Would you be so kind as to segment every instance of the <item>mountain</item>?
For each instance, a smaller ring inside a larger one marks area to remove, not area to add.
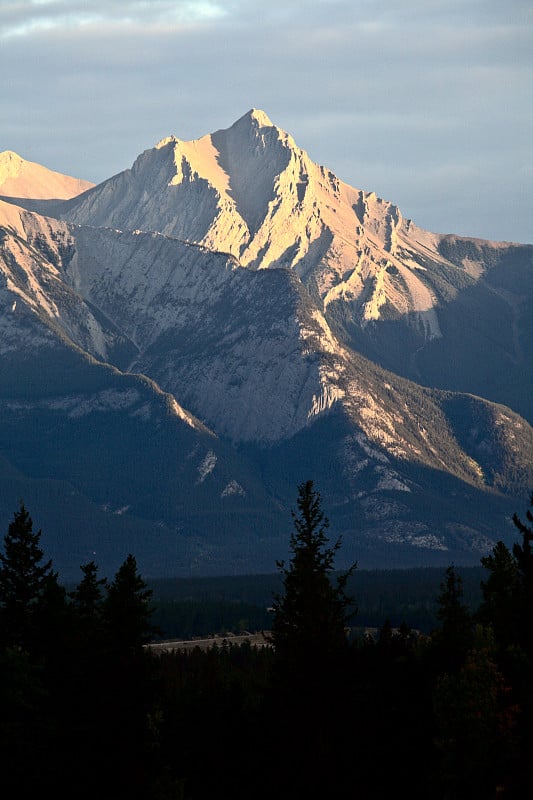
[[[28,161],[11,151],[5,151],[0,154],[0,196],[6,196],[11,198],[58,199],[66,199],[76,196],[95,185],[91,182],[58,173],[33,162]]]
[[[123,553],[135,550],[147,574],[214,574],[275,571],[275,560],[286,555],[297,482],[314,479],[335,535],[343,536],[342,558],[365,567],[476,563],[497,539],[513,537],[512,512],[521,508],[533,482],[533,440],[531,398],[531,324],[526,312],[533,293],[532,246],[437,235],[420,229],[391,204],[347,185],[313,161],[261,111],[252,110],[229,128],[188,143],[171,136],[140,155],[131,168],[71,198],[45,197],[26,184],[26,195],[0,202],[2,309],[0,394],[3,419],[0,447],[4,484],[43,497],[52,481],[55,501],[35,506],[50,523],[51,549],[62,570],[75,571],[83,554],[93,553],[107,571]]]
[[[430,233],[419,228],[393,204],[343,183],[329,170],[314,163],[289,135],[273,125],[264,113],[253,109],[229,128],[187,143],[171,136],[141,155],[129,169],[55,209],[54,214],[77,224],[155,231],[235,256],[241,265],[253,269],[284,267],[295,271],[331,327],[346,344],[382,366],[423,385],[473,393],[512,407],[533,424],[533,393],[523,388],[533,384],[532,358],[533,332],[527,300],[533,291],[533,245],[493,242]],[[487,352],[491,353],[491,370],[486,369]]]

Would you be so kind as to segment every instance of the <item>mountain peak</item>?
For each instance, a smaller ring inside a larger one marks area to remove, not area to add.
[[[177,143],[180,141],[176,136],[172,135],[160,139],[157,143],[154,149],[161,149],[168,145],[168,144]]]
[[[268,116],[264,111],[260,109],[252,108],[247,113],[242,119],[248,118],[250,121],[255,122],[262,127],[273,127],[273,123]]]
[[[267,128],[280,131],[278,127],[273,123],[265,112],[259,109],[253,108],[234,122],[228,130],[232,132],[236,131],[251,130],[255,133],[261,131],[261,129]]]
[[[20,173],[21,169],[25,162],[23,158],[13,151],[7,150],[0,153],[0,188],[6,179],[17,176]]]
[[[265,112],[260,109],[252,108],[243,115],[230,126],[230,130],[246,126],[252,126],[256,128],[268,127],[272,128],[276,127]],[[209,138],[209,133],[199,139],[191,140],[191,142],[185,142],[174,135],[170,135],[163,138],[155,145],[155,149],[160,149],[170,144],[185,144],[196,143]]]
[[[10,197],[40,199],[68,199],[78,195],[95,185],[91,182],[69,176],[50,170],[39,164],[26,160],[13,151],[7,150],[0,153],[0,195]]]

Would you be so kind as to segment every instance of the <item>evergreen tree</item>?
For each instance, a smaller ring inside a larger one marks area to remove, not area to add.
[[[487,581],[481,581],[482,599],[477,614],[478,619],[485,625],[491,625],[494,631],[495,639],[498,646],[503,651],[517,641],[518,627],[517,611],[519,612],[518,598],[520,582],[518,564],[515,556],[501,540],[494,547],[491,554],[481,559],[481,563],[488,571]]]
[[[443,672],[455,672],[462,666],[472,642],[473,625],[472,616],[467,606],[463,601],[463,584],[461,576],[457,573],[454,566],[449,566],[446,571],[445,577],[440,586],[440,593],[437,599],[438,606],[437,615],[440,625],[432,634],[432,642],[437,658],[437,668]]]
[[[152,590],[148,588],[138,571],[135,557],[130,553],[118,570],[113,581],[107,590],[107,595],[103,607],[104,617],[112,649],[123,654],[138,651],[151,639],[156,630],[149,620],[154,610],[150,605]],[[84,591],[88,590],[92,581],[92,592],[96,588],[90,573],[86,573],[87,583],[84,587]]]
[[[356,563],[337,578],[335,584],[331,581],[336,553],[341,545],[340,537],[332,546],[328,546],[327,530],[329,522],[322,512],[320,494],[312,488],[314,483],[310,480],[299,485],[297,503],[299,514],[291,511],[295,529],[290,538],[290,549],[292,554],[288,567],[283,560],[276,563],[283,577],[284,593],[274,595],[271,636],[277,656],[292,661],[306,661],[310,656],[323,658],[344,648],[346,644],[346,624],[356,613],[352,598],[345,594],[346,582],[356,568]]]
[[[94,671],[97,679],[99,697],[94,700],[95,707],[100,709],[100,720],[105,716],[106,726],[98,725],[98,737],[92,750],[96,765],[91,795],[95,796],[95,785],[105,779],[110,796],[149,796],[147,785],[151,771],[152,752],[149,719],[152,712],[153,696],[151,654],[144,646],[152,637],[150,598],[152,594],[139,573],[135,557],[129,554],[108,586],[101,606],[105,648]],[[96,568],[92,565],[87,565],[82,583],[77,590],[75,600],[78,606],[88,612],[92,606],[99,619],[100,608],[98,596],[102,585],[96,579]],[[87,718],[88,725],[99,720]]]
[[[496,639],[502,651],[517,646],[533,661],[533,635],[530,622],[533,612],[533,527],[521,521],[516,512],[513,516],[513,522],[522,535],[522,543],[515,542],[511,552],[501,540],[496,544],[491,554],[481,559],[481,563],[489,572],[488,579],[481,583],[483,598],[478,611],[479,618],[485,624],[489,624],[493,627]],[[529,523],[533,523],[533,513],[528,509],[526,516]],[[533,493],[530,500],[533,506]]]
[[[32,520],[22,501],[4,538],[4,553],[0,555],[0,617],[3,651],[0,655],[0,681],[10,697],[9,702],[1,702],[3,716],[1,746],[9,764],[4,781],[6,791],[31,796],[39,786],[44,792],[53,784],[55,775],[54,754],[60,750],[59,737],[63,688],[62,671],[66,671],[69,659],[65,657],[69,628],[69,612],[64,589],[59,583],[50,560],[46,562],[40,545],[41,531],[34,532]]]
[[[40,546],[41,531],[34,532],[32,519],[21,500],[19,511],[15,512],[4,540],[4,552],[0,554],[0,630],[4,646],[16,645],[30,650],[35,643],[36,625],[36,618],[46,596],[50,599],[51,593],[58,589],[57,574],[53,572],[51,560],[43,563],[44,553]]]
[[[93,560],[87,564],[80,567],[83,574],[83,578],[74,591],[69,594],[74,606],[80,616],[84,617],[91,617],[100,609],[103,598],[103,591],[107,584],[106,578],[97,579],[98,568]]]
[[[515,697],[521,709],[519,730],[520,740],[518,749],[521,754],[519,768],[514,770],[517,796],[533,796],[533,766],[531,762],[531,753],[533,749],[533,632],[531,622],[533,611],[533,552],[532,548],[533,538],[533,513],[529,508],[526,513],[527,522],[523,522],[515,512],[513,522],[522,536],[522,542],[513,544],[513,555],[516,562],[518,579],[515,594],[516,600],[513,604],[513,618],[512,622],[515,641],[508,648],[514,658],[511,671],[511,681]],[[530,494],[530,501],[533,508],[533,493]]]
[[[533,554],[531,545],[533,541],[533,528],[522,522],[516,513],[513,516],[513,522],[518,529],[522,534],[522,545],[515,543],[513,547],[513,552],[517,560],[520,569],[525,579],[527,576],[533,583]],[[533,523],[533,512],[528,508],[526,515],[528,522]],[[530,503],[533,508],[533,491],[530,496]]]
[[[287,796],[328,796],[328,792],[340,791],[346,776],[337,774],[333,781],[332,776],[346,756],[349,744],[343,724],[346,707],[346,676],[349,671],[349,648],[345,625],[355,612],[352,599],[345,594],[345,586],[356,565],[333,581],[334,560],[341,540],[329,547],[326,531],[329,524],[322,511],[320,494],[314,490],[312,480],[298,486],[298,514],[292,512],[295,527],[290,539],[292,556],[287,567],[283,561],[276,562],[283,579],[284,593],[274,595],[273,616],[270,638],[274,646],[273,692],[267,707],[268,728],[279,749],[272,755],[278,770],[276,785],[283,782]],[[270,797],[277,789],[272,784],[264,793]]]
[[[69,595],[76,620],[76,641],[80,652],[87,651],[88,655],[95,655],[103,649],[105,641],[105,632],[103,620],[104,591],[108,586],[106,578],[98,579],[98,568],[93,560],[87,564],[80,567],[83,574],[83,578],[76,588]]]
[[[492,629],[477,625],[473,632],[472,645],[463,664],[456,672],[442,674],[437,679],[433,697],[435,727],[436,781],[441,791],[432,795],[447,798],[485,798],[497,796],[497,786],[503,791],[509,772],[509,767],[515,746],[516,708],[513,704],[508,688],[495,660]]]
[[[532,548],[533,538],[533,527],[521,521],[516,512],[513,516],[513,522],[522,535],[522,544],[517,543],[513,544],[513,554],[516,561],[518,576],[518,601],[516,610],[519,621],[519,642],[533,664],[533,633],[531,623],[533,612],[533,552]],[[533,513],[529,508],[526,513],[527,522],[533,523]],[[533,508],[533,492],[530,497],[530,501]]]

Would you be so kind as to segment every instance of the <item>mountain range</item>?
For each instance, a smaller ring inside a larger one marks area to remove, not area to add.
[[[498,539],[513,540],[512,514],[526,506],[533,483],[532,318],[533,246],[437,234],[421,229],[390,202],[348,185],[317,163],[261,111],[253,109],[229,127],[187,143],[172,135],[138,156],[132,167],[95,186],[48,170],[9,151],[0,155],[0,435],[1,517],[6,523],[22,497],[43,534],[43,543],[64,576],[76,579],[80,565],[94,559],[107,575],[132,551],[146,576],[272,572],[287,554],[297,484],[311,478],[320,494],[333,539],[340,537],[339,566],[383,567],[476,564]]]

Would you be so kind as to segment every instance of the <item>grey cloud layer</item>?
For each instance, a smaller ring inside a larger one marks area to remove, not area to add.
[[[227,4],[213,0],[191,0],[184,2],[172,0],[91,0],[90,4],[81,0],[26,0],[26,2],[13,3],[0,9],[0,36],[5,37],[29,35],[36,32],[57,29],[67,30],[83,25],[103,25],[109,27],[168,24],[172,25],[210,20],[225,16],[231,3]]]

